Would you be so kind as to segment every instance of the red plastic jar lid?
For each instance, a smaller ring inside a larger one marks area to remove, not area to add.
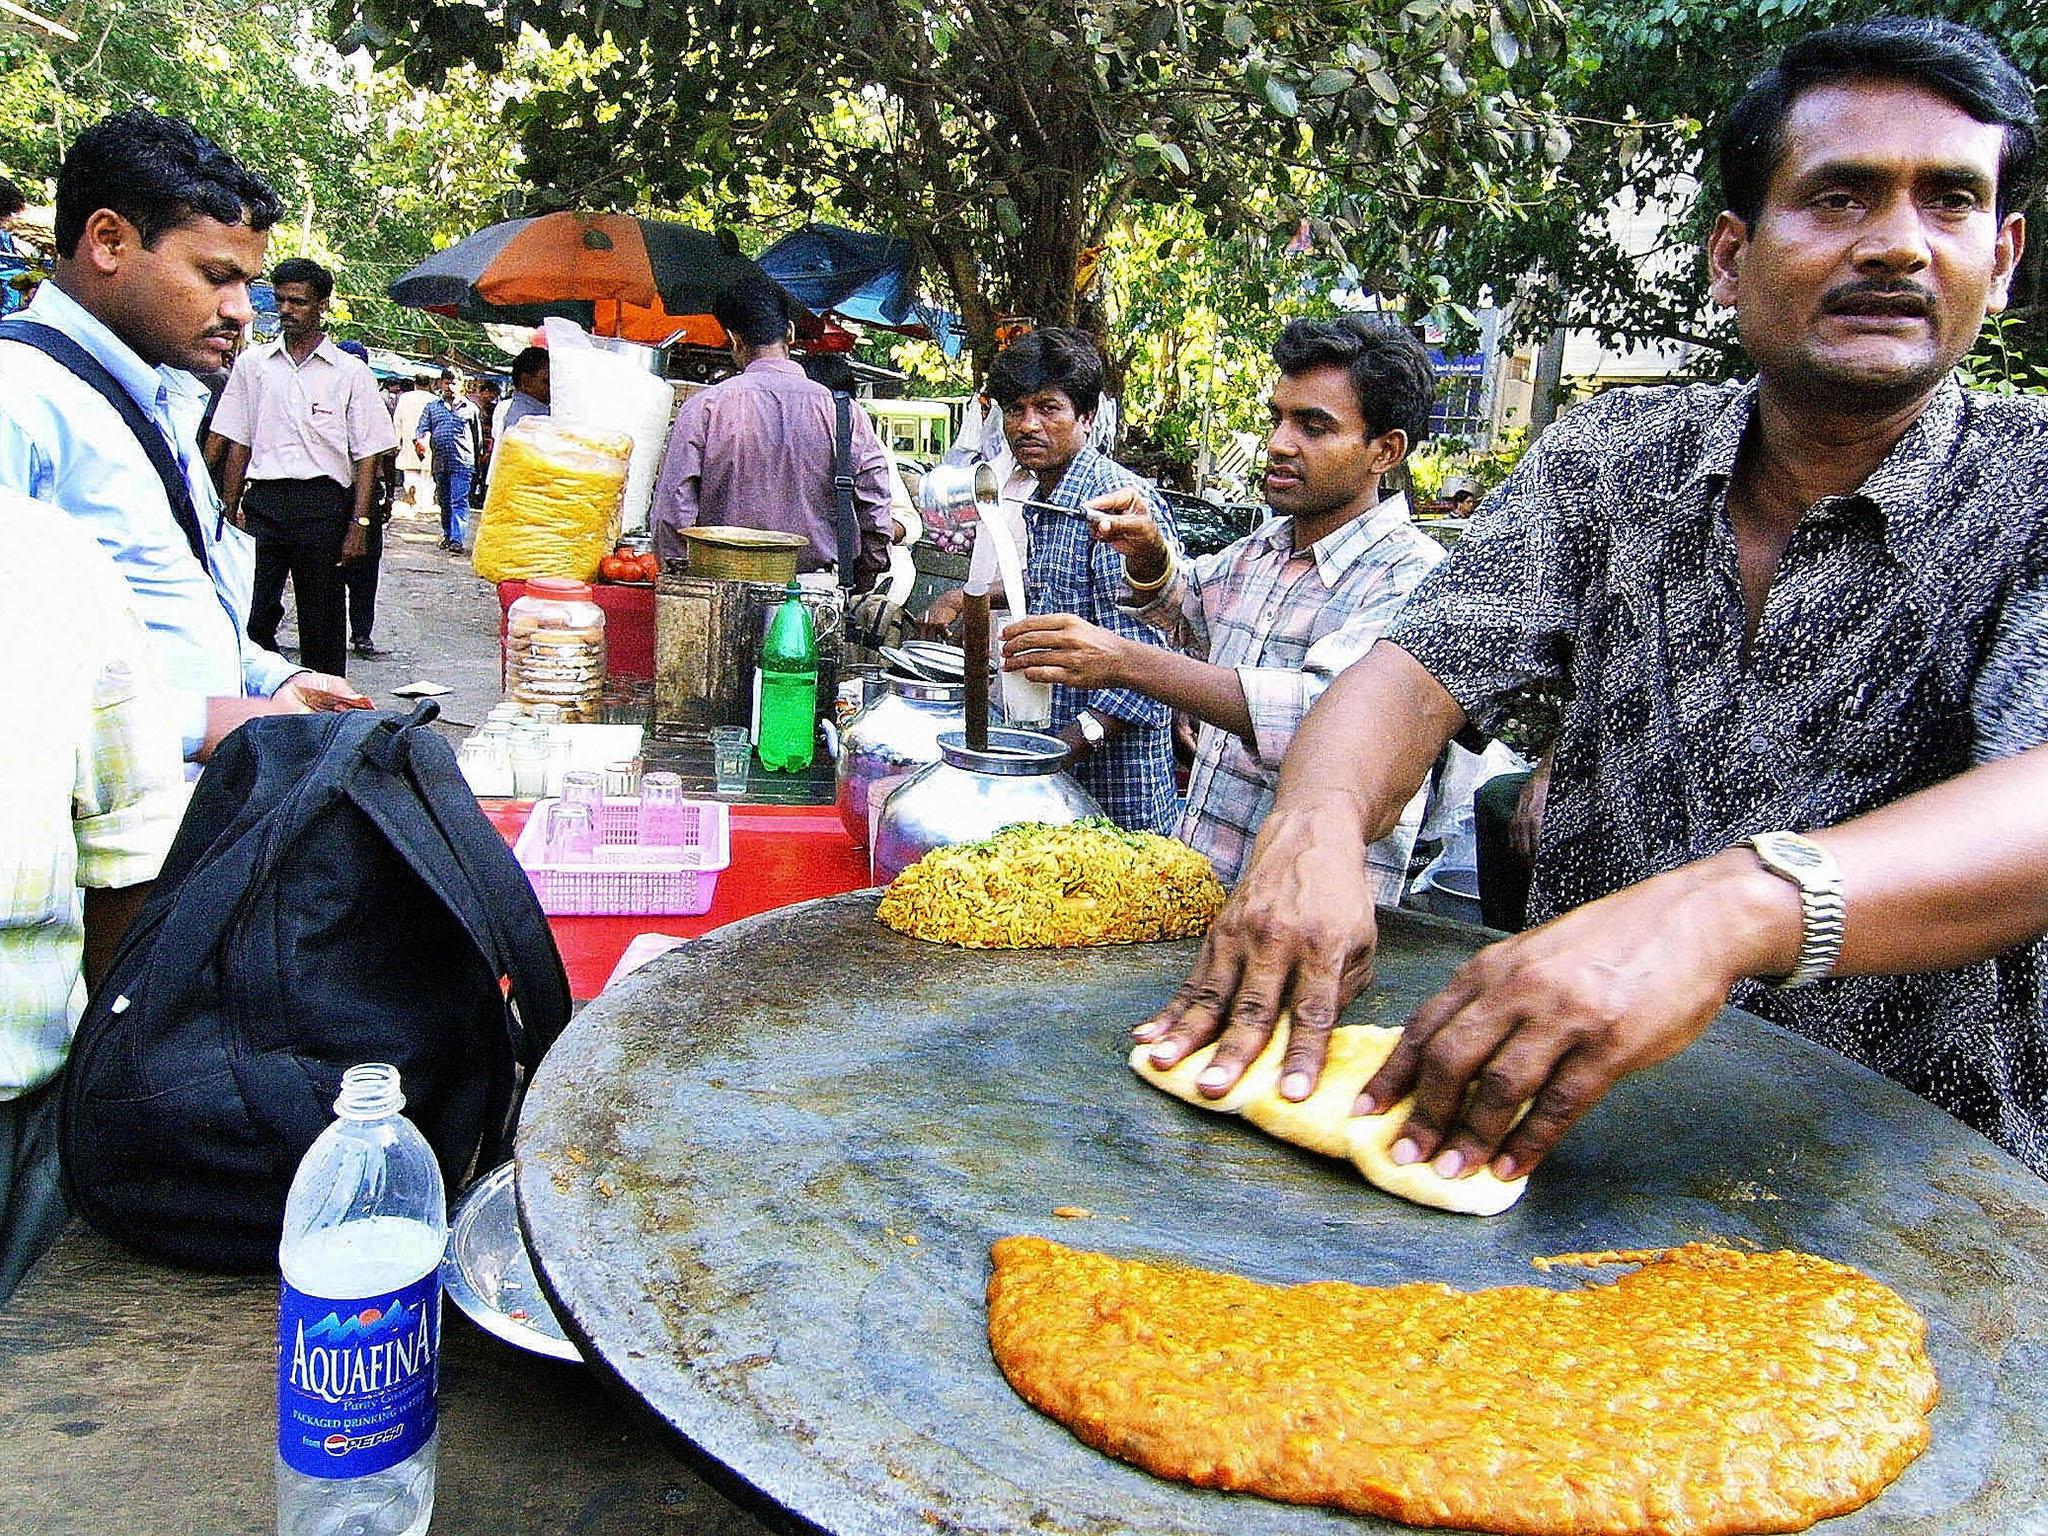
[[[590,601],[594,593],[590,584],[569,578],[551,577],[538,577],[527,581],[527,594],[544,599],[562,601]]]

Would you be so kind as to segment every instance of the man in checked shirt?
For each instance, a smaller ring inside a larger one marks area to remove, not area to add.
[[[1122,606],[1165,633],[1174,650],[1139,642],[1066,614],[1026,619],[1005,630],[1005,669],[1070,688],[1127,688],[1190,713],[1203,722],[1188,800],[1176,834],[1211,859],[1225,883],[1235,882],[1273,798],[1279,765],[1302,719],[1334,677],[1366,653],[1444,551],[1412,526],[1404,496],[1380,500],[1380,482],[1426,434],[1435,384],[1427,353],[1408,333],[1350,317],[1290,323],[1272,351],[1281,375],[1273,391],[1264,492],[1273,517],[1225,550],[1192,562],[1179,562],[1137,493],[1124,488],[1093,498],[1094,538],[1123,557]],[[1366,851],[1380,903],[1397,903],[1422,814],[1424,791],[1417,792],[1395,828]]]
[[[991,365],[986,390],[1001,408],[1008,455],[999,464],[1005,502],[1022,505],[1027,610],[1145,649],[1155,649],[1153,631],[1119,606],[1122,563],[1116,549],[1091,537],[1093,521],[1086,509],[1108,494],[1123,498],[1117,504],[1149,509],[1169,550],[1177,544],[1166,507],[1135,474],[1089,445],[1103,385],[1103,362],[1091,339],[1078,330],[1044,326],[1006,347]],[[1176,815],[1169,704],[1118,683],[1080,681],[1061,676],[1044,678],[1053,686],[1050,727],[1071,749],[1070,771],[1116,823],[1130,831],[1167,832]],[[944,631],[957,623],[961,609],[958,591],[941,595],[924,616],[927,629]],[[1014,619],[1004,630],[1006,637],[1027,627]]]

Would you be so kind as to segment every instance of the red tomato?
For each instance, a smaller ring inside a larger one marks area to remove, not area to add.
[[[613,582],[634,580],[638,578],[638,562],[629,557],[613,553],[602,558],[599,563],[599,575],[602,580]]]
[[[637,562],[640,578],[651,582],[659,579],[662,569],[661,556],[652,552],[647,552],[638,557]]]

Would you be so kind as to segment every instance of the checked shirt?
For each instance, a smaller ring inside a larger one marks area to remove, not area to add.
[[[1610,391],[1561,418],[1482,510],[1454,553],[1417,592],[1387,636],[1432,672],[1482,732],[1494,729],[1528,683],[1568,692],[1529,908],[1536,921],[1770,829],[1824,829],[1993,759],[2048,742],[2048,401],[1967,392],[1951,377],[1856,494],[1816,502],[1794,530],[1749,645],[1725,493],[1757,399],[1755,384]],[[1738,1005],[1842,1052],[1942,1106],[2048,1176],[2048,1035],[2043,1016],[2043,941],[1974,965],[1907,977],[1843,977],[1788,991],[1745,982],[1733,995]]]
[[[1083,690],[1054,686],[1050,728],[1057,730],[1073,723],[1083,709],[1125,722],[1129,728],[1097,749],[1071,772],[1114,821],[1128,830],[1170,833],[1177,810],[1168,706],[1145,695],[1123,688]],[[1087,518],[1027,507],[1026,609],[1031,615],[1071,613],[1101,628],[1148,644],[1159,644],[1158,633],[1119,607],[1122,556],[1093,538]],[[1068,466],[1054,492],[1042,499],[1063,507],[1082,508],[1088,500],[1128,485],[1139,486],[1171,549],[1178,545],[1170,510],[1140,478],[1094,449],[1084,448]]]
[[[1293,519],[1277,515],[1223,551],[1178,565],[1164,587],[1131,611],[1160,629],[1176,649],[1237,672],[1254,728],[1248,739],[1207,723],[1202,726],[1188,798],[1176,835],[1209,857],[1225,884],[1235,884],[1273,799],[1279,766],[1303,718],[1336,676],[1366,653],[1397,615],[1410,594],[1444,557],[1443,548],[1411,525],[1406,499],[1397,494],[1301,551],[1295,549]],[[1378,901],[1391,906],[1400,899],[1426,796],[1420,790],[1393,831],[1367,850]],[[1125,587],[1125,602],[1141,601]]]

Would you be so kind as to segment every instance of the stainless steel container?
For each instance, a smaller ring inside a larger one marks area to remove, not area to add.
[[[1060,825],[1104,815],[1102,808],[1064,769],[1069,749],[1057,737],[1026,731],[990,729],[987,752],[969,750],[963,732],[945,732],[938,736],[941,758],[889,792],[882,801],[870,857],[876,883],[886,883],[932,849],[982,839],[1013,823],[1038,822]]]
[[[703,731],[720,726],[750,726],[752,718],[753,680],[766,627],[785,596],[783,585],[713,580],[666,568],[656,586],[655,719],[657,726]],[[819,716],[828,717],[836,697],[844,627],[844,599],[839,589],[804,588],[800,596],[812,615],[819,656]]]
[[[838,763],[836,806],[848,833],[857,847],[867,847],[871,836],[870,805],[875,785],[883,788],[872,804],[886,798],[888,791],[924,767],[941,761],[940,735],[947,732],[965,732],[964,684],[933,682],[890,673],[881,679],[884,692],[854,715],[843,732]]]

